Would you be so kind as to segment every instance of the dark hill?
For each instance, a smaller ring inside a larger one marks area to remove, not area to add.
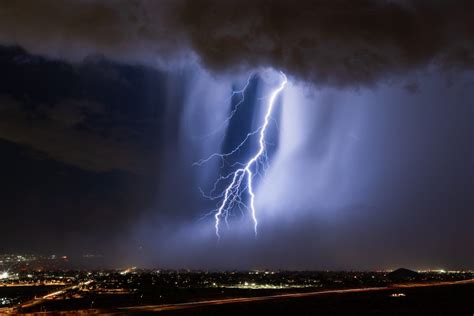
[[[395,281],[413,281],[418,279],[419,277],[419,273],[405,268],[400,268],[398,269],[393,271],[387,274],[387,276],[390,280]]]

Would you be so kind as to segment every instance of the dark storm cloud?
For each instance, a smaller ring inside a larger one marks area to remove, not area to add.
[[[184,23],[191,32],[192,45],[202,57],[204,63],[220,70],[243,63],[250,66],[272,66],[285,71],[307,81],[340,85],[371,83],[387,75],[400,73],[433,62],[448,66],[473,66],[473,2],[461,1],[435,1],[419,1],[407,2],[403,7],[392,2],[372,1],[282,1],[188,1],[183,10]]]
[[[45,0],[31,2],[27,1],[1,1],[0,3],[0,37],[3,44],[19,45],[34,53],[44,54],[51,57],[67,59],[73,61],[79,61],[90,55],[103,55],[117,60],[140,61],[152,62],[157,58],[166,58],[175,53],[179,50],[178,39],[174,40],[175,34],[166,27],[167,20],[163,14],[169,12],[168,5],[164,2],[159,5],[152,2],[122,1],[56,1]]]
[[[474,64],[474,3],[470,1],[351,1],[347,0],[325,1],[223,1],[211,0],[153,1],[15,1],[1,0],[0,5],[0,43],[19,45],[34,53],[80,62],[87,55],[102,55],[120,61],[158,65],[169,65],[192,58],[194,52],[205,66],[217,72],[268,66],[284,70],[301,80],[332,85],[352,85],[369,84],[381,79],[433,63],[444,68],[471,68]]]
[[[152,164],[146,161],[153,157],[151,150],[146,151],[136,142],[133,131],[127,128],[115,128],[111,136],[90,129],[82,128],[77,128],[85,119],[86,115],[97,112],[100,106],[86,101],[66,100],[54,106],[43,105],[33,110],[27,108],[16,100],[6,97],[0,97],[0,139],[24,145],[36,150],[40,150],[45,153],[51,158],[88,170],[99,171],[121,170],[136,173],[142,173]]]
[[[16,143],[46,154],[49,158],[85,169],[97,172],[119,170],[140,174],[155,167],[157,163],[156,155],[162,138],[156,134],[160,129],[161,113],[166,97],[161,87],[163,82],[161,73],[153,69],[137,66],[127,66],[106,62],[101,59],[89,58],[78,66],[59,61],[50,61],[41,57],[29,55],[21,49],[0,47],[0,68],[2,72],[0,79],[0,139]]]

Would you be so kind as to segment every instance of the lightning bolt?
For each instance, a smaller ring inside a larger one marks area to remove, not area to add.
[[[250,75],[247,80],[245,84],[241,89],[233,91],[228,99],[228,101],[232,100],[233,97],[240,95],[241,99],[234,105],[232,110],[228,116],[217,128],[210,132],[205,135],[204,135],[199,138],[206,138],[216,134],[218,132],[232,119],[237,112],[241,104],[244,103],[245,99],[245,92],[250,84],[251,80],[253,77],[253,75]]]
[[[216,196],[202,194],[212,200],[221,199],[218,208],[212,211],[210,214],[214,213],[215,223],[215,232],[218,239],[220,238],[220,226],[222,218],[227,222],[228,217],[233,209],[237,207],[242,211],[244,209],[249,211],[254,225],[254,232],[257,237],[258,220],[256,215],[254,186],[253,181],[255,175],[259,173],[259,163],[264,163],[260,160],[266,161],[266,143],[265,141],[266,131],[269,124],[276,100],[279,95],[285,87],[287,83],[287,76],[282,72],[280,72],[281,80],[279,86],[272,91],[268,100],[267,107],[263,123],[255,130],[247,134],[243,141],[232,150],[226,153],[214,153],[206,159],[198,161],[194,165],[200,166],[214,158],[220,158],[224,164],[226,158],[238,152],[251,137],[258,134],[259,144],[258,151],[247,161],[243,163],[239,162],[232,164],[232,167],[241,166],[225,176],[220,176],[216,181],[211,191],[211,195],[216,189],[220,182],[225,180],[232,179],[223,192]],[[245,94],[245,90],[249,84],[249,79],[243,89],[233,93],[233,95],[237,93],[241,94],[242,98],[234,108],[226,122],[228,122],[237,110],[238,105],[242,104]],[[242,200],[244,191],[248,193],[249,201],[248,206]]]

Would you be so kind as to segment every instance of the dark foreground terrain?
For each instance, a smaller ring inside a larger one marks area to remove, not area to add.
[[[439,286],[402,288],[351,293],[336,293],[302,297],[275,299],[262,301],[222,304],[218,303],[184,309],[155,312],[164,315],[291,315],[474,315],[474,283]],[[125,311],[144,315],[154,312],[151,310],[138,309]],[[406,296],[393,297],[392,294],[401,294]]]
[[[96,314],[119,315],[148,315],[152,314],[167,315],[224,315],[228,316],[239,315],[363,315],[474,315],[474,281],[470,281],[453,283],[411,284],[394,285],[389,287],[325,290],[318,292],[294,293],[255,297],[228,298],[184,303],[110,308],[106,309],[83,309],[60,312],[42,312],[34,315],[85,315]]]
[[[23,275],[23,272],[9,275],[0,285],[0,313],[80,314],[146,315],[158,313],[168,315],[362,315],[397,315],[401,314],[420,315],[474,315],[474,277],[472,272],[416,272],[405,269],[399,269],[392,272],[310,272],[272,271],[222,272],[162,271],[127,269],[117,271],[57,271]]]

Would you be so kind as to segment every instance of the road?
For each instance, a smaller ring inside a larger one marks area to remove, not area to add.
[[[67,293],[68,291],[80,288],[80,287],[88,285],[92,283],[94,281],[91,280],[83,282],[66,287],[54,292],[50,293],[47,294],[39,298],[36,298],[26,302],[22,303],[18,308],[19,310],[33,307],[44,302],[44,301],[54,299],[59,296]]]
[[[67,284],[64,282],[43,282],[41,283],[14,283],[2,284],[1,283],[0,288],[7,287],[28,287],[47,286],[64,286]]]

